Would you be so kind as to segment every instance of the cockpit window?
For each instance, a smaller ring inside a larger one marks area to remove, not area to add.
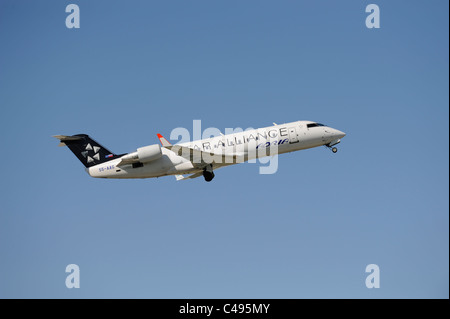
[[[307,124],[307,128],[317,127],[326,126],[326,125],[319,123],[309,123],[311,124]]]

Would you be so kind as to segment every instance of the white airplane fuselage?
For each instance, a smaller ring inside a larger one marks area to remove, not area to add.
[[[324,145],[330,147],[339,143],[346,134],[338,130],[312,121],[298,121],[289,123],[251,130],[173,145],[197,150],[204,154],[212,153],[216,155],[232,156],[241,155],[241,161],[216,161],[210,164],[211,170],[266,156],[275,155],[268,150],[274,151],[279,154],[312,148]],[[160,150],[161,154],[159,158],[138,165],[134,164],[121,164],[122,158],[115,158],[109,161],[85,168],[90,177],[100,178],[114,178],[118,179],[133,178],[150,178],[171,175],[194,174],[200,174],[206,164],[196,163],[185,156],[181,156],[169,147],[165,147],[164,142]],[[136,157],[137,152],[126,154],[124,158]],[[333,153],[338,149],[333,148]]]

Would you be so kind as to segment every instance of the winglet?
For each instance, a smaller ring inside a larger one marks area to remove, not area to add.
[[[157,134],[158,137],[163,147],[167,147],[172,145],[169,141],[160,134]]]

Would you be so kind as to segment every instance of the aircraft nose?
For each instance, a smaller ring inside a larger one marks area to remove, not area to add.
[[[342,138],[346,136],[346,133],[343,132],[339,130],[335,130],[335,135],[338,139]]]

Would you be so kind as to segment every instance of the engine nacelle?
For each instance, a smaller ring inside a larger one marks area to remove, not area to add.
[[[151,145],[143,147],[137,149],[137,156],[139,160],[139,162],[145,163],[156,160],[162,157],[162,155],[161,148],[159,144],[153,144],[155,145]]]

